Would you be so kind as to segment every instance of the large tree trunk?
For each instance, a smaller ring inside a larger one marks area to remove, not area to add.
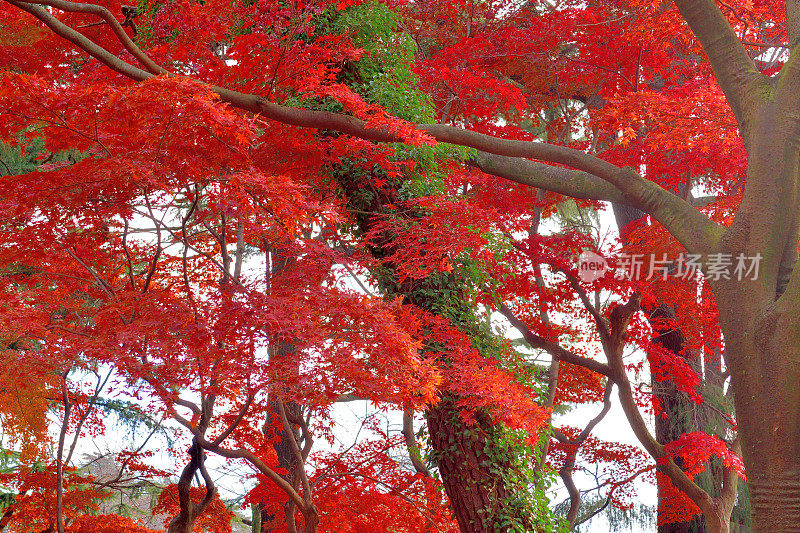
[[[790,327],[788,319],[768,312],[752,321],[756,326],[737,335],[731,332],[726,337],[726,351],[736,351],[729,359],[749,360],[753,362],[731,365],[733,385],[737,393],[735,400],[740,432],[743,437],[744,460],[747,470],[755,530],[762,533],[800,532],[800,411],[800,350],[798,346],[798,330],[796,326],[779,333],[774,330]]]
[[[438,404],[430,407],[426,414],[432,444],[443,483],[460,530],[465,533],[492,533],[511,530],[503,521],[510,516],[526,522],[525,509],[513,510],[514,495],[509,489],[504,476],[511,466],[503,457],[502,451],[498,447],[498,431],[489,417],[482,413],[476,414],[476,424],[468,426],[464,423],[461,413],[452,395],[446,395]]]
[[[448,384],[444,382],[441,402],[427,408],[426,417],[435,459],[456,520],[462,533],[492,533],[512,531],[512,524],[532,529],[530,516],[533,511],[519,504],[520,499],[509,488],[518,476],[509,460],[504,459],[508,453],[499,441],[503,432],[487,413],[478,411],[473,414],[476,424],[466,424],[458,404],[458,397],[447,390]],[[405,302],[438,315],[443,307],[473,309],[461,299],[464,281],[453,275],[398,281],[392,264],[384,259],[392,255],[397,245],[396,236],[388,231],[373,239],[369,251],[376,259],[383,260],[383,278],[378,280],[387,294],[403,296]],[[365,234],[373,233],[377,222],[383,217],[396,215],[393,210],[385,208],[401,201],[398,196],[399,182],[378,190],[369,188],[362,176],[339,176],[339,183],[347,196],[360,231]],[[406,211],[405,215],[412,224],[417,215]],[[477,332],[464,331],[469,335]]]
[[[712,282],[726,344],[725,357],[735,393],[735,404],[750,489],[755,531],[762,533],[800,532],[800,269],[795,268],[798,252],[798,217],[800,213],[798,174],[798,157],[800,153],[800,119],[797,111],[779,93],[794,84],[797,92],[799,82],[784,80],[787,84],[776,89],[777,95],[746,118],[750,127],[743,134],[748,153],[747,183],[742,204],[732,224],[726,231],[721,243],[722,252],[750,256],[760,253],[762,258],[758,279],[735,279]]]
[[[726,316],[726,352],[731,352],[728,358],[736,394],[735,401],[740,431],[743,438],[744,459],[747,470],[755,530],[762,533],[800,532],[800,419],[800,341],[795,317],[785,316],[773,307],[756,316],[750,313],[740,318]],[[740,324],[748,320],[751,325],[737,334],[731,323]]]

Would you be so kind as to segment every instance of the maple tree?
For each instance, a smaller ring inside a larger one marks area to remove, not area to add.
[[[363,69],[373,59],[348,31],[327,31],[325,20],[360,6],[353,3],[172,3],[131,6],[6,0],[3,11],[3,137],[15,143],[41,136],[48,151],[79,150],[80,161],[47,164],[29,180],[3,180],[4,333],[8,347],[3,369],[36,369],[41,393],[62,397],[63,429],[90,421],[90,398],[67,390],[71,370],[109,364],[121,373],[120,391],[147,388],[152,410],[178,419],[192,435],[191,456],[178,484],[179,507],[169,530],[190,531],[216,498],[202,450],[247,462],[286,497],[286,526],[314,531],[326,522],[318,504],[327,499],[307,465],[312,429],[299,413],[319,413],[346,392],[407,411],[424,410],[445,488],[461,530],[535,529],[531,509],[512,501],[516,454],[460,456],[447,445],[455,439],[481,453],[509,440],[515,427],[534,440],[566,383],[595,400],[608,399],[613,382],[634,431],[682,508],[702,511],[710,531],[727,531],[740,464],[725,442],[700,432],[661,443],[647,432],[622,357],[627,341],[647,349],[653,374],[671,373],[676,387],[691,395],[697,377],[675,351],[654,349],[637,311],[670,303],[689,345],[720,352],[713,325],[692,320],[692,286],[662,289],[605,281],[590,288],[616,294],[625,302],[604,312],[591,302],[566,260],[591,243],[539,235],[529,226],[560,200],[477,172],[568,196],[636,208],[659,224],[643,228],[642,249],[676,255],[682,248],[702,257],[719,316],[757,531],[792,531],[800,521],[798,498],[797,295],[797,128],[797,2],[740,2],[718,5],[712,1],[559,3],[396,3],[398,34],[415,46],[414,77],[385,77],[380,53],[369,77]],[[477,328],[475,302],[494,307],[499,297],[531,345],[552,353],[551,386],[542,410],[516,356]],[[533,309],[553,305],[589,316],[603,345],[606,364],[556,342],[578,331],[555,327]],[[708,275],[713,258],[724,253],[763,257],[758,278],[740,280]],[[341,285],[333,264],[368,269],[388,299],[370,298]],[[692,481],[701,462],[717,454],[726,468],[724,492],[714,496]],[[291,268],[249,272],[244,258],[257,251],[293,258]],[[566,432],[561,439],[565,480],[588,432]],[[63,457],[58,456],[54,527],[65,530]],[[402,115],[420,89],[436,107],[436,125],[425,113]],[[538,282],[542,263],[566,277],[548,293]],[[441,499],[414,487],[427,509],[421,516],[440,516]],[[430,152],[433,141],[469,147],[478,151]],[[196,473],[204,478],[205,494],[195,502],[189,486]],[[277,434],[292,467],[274,455]],[[484,523],[486,508],[510,523]],[[694,201],[696,188],[712,193],[707,201]],[[360,471],[341,475],[365,479],[375,473]],[[463,483],[466,466],[476,484]]]

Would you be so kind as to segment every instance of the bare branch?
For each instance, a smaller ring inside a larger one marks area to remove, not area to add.
[[[586,292],[575,277],[569,272],[559,268],[554,269],[565,276],[576,293],[584,306],[589,311],[595,322],[598,330],[605,343],[610,334],[610,325],[608,319],[602,316],[597,308],[590,301]]]
[[[535,334],[520,320],[516,317],[508,306],[502,303],[499,310],[523,336],[528,343],[534,348],[544,350],[554,358],[560,361],[581,366],[595,372],[606,376],[611,377],[612,373],[611,368],[607,365],[589,358],[577,355],[565,349],[558,344],[543,338]]]
[[[67,464],[70,462],[77,445],[80,435],[82,427],[95,405],[102,391],[113,373],[113,369],[107,373],[105,378],[101,380],[98,374],[98,381],[94,393],[91,398],[84,413],[82,413],[75,430],[75,436],[65,459],[63,463]]]
[[[65,529],[63,507],[63,482],[64,464],[62,460],[71,409],[71,404],[68,395],[66,383],[71,367],[63,372],[61,376],[62,398],[64,409],[64,416],[62,425],[59,432],[59,438],[57,454],[56,475],[56,525],[58,533],[64,533]]]
[[[574,525],[578,517],[580,502],[580,494],[572,478],[572,474],[575,465],[577,454],[581,445],[589,436],[593,430],[607,414],[611,407],[611,395],[613,388],[613,381],[605,387],[603,402],[603,406],[600,412],[592,419],[589,422],[575,439],[569,440],[562,434],[557,438],[561,441],[572,446],[562,467],[558,472],[564,482],[569,494],[570,500],[570,507],[567,514],[567,519],[570,525]]]
[[[237,240],[235,254],[235,261],[233,277],[235,282],[241,284],[241,273],[243,262],[245,248],[244,223],[240,213],[237,225]]]
[[[236,429],[244,418],[254,398],[254,393],[249,393],[247,398],[234,421],[211,443],[216,446],[222,443],[230,434],[230,433]]]
[[[413,412],[404,409],[403,414],[403,428],[402,432],[405,440],[406,445],[412,464],[417,472],[418,473],[426,477],[431,477],[430,472],[420,458],[420,451],[415,439],[415,435],[413,427]]]

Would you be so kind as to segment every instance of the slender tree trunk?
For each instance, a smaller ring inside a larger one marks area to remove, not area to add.
[[[263,429],[266,435],[277,439],[273,447],[276,453],[282,476],[298,490],[299,485],[296,481],[296,476],[299,465],[290,442],[290,436],[281,423],[276,401],[271,401],[269,405],[269,417]],[[265,533],[273,531],[286,531],[289,524],[294,522],[295,506],[287,494],[283,494],[283,499],[278,502],[264,502],[261,512],[261,531]],[[279,250],[267,251],[269,259],[269,273],[270,285],[268,290],[272,291],[279,282],[281,275],[291,270],[296,263],[297,257],[286,254]],[[270,343],[269,352],[270,360],[276,362],[285,361],[292,356],[295,348],[290,342],[277,340]],[[288,401],[285,405],[286,413],[291,420],[300,415],[301,407],[296,402]],[[274,514],[275,504],[283,508],[284,516],[282,520]],[[299,365],[291,370],[295,375],[299,375]],[[296,434],[295,439],[300,439]]]
[[[167,533],[193,533],[194,525],[198,517],[202,515],[216,493],[216,488],[210,481],[204,466],[204,450],[194,441],[189,450],[190,460],[182,472],[177,485],[180,507],[180,511],[169,523]],[[206,493],[202,501],[194,504],[191,499],[191,481],[198,471],[202,471],[206,486]]]

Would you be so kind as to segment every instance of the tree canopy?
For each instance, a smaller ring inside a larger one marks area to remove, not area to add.
[[[659,528],[700,515],[707,531],[730,531],[732,517],[751,515],[755,531],[795,531],[800,521],[800,272],[796,267],[800,208],[798,39],[800,12],[798,1],[631,0],[557,1],[144,1],[138,3],[2,0],[0,11],[0,211],[3,451],[0,531],[149,531],[132,510],[148,488],[169,532],[229,531],[244,507],[251,531],[564,531],[608,508],[631,509],[635,478],[650,476],[659,484]],[[391,431],[369,418],[347,448],[313,446],[334,437],[335,405],[356,399],[399,414],[403,431]],[[131,437],[114,452],[112,473],[97,473],[82,459],[80,442],[123,428]],[[598,439],[591,434],[608,412],[615,393],[641,449]],[[581,428],[563,424],[560,415],[580,404],[601,404]],[[588,498],[576,487],[581,464],[602,469]],[[598,236],[597,212],[613,212],[620,235]],[[569,499],[559,508],[547,500],[558,473]],[[172,448],[169,468],[153,458],[159,440]],[[236,484],[217,477],[216,460],[237,471]]]

